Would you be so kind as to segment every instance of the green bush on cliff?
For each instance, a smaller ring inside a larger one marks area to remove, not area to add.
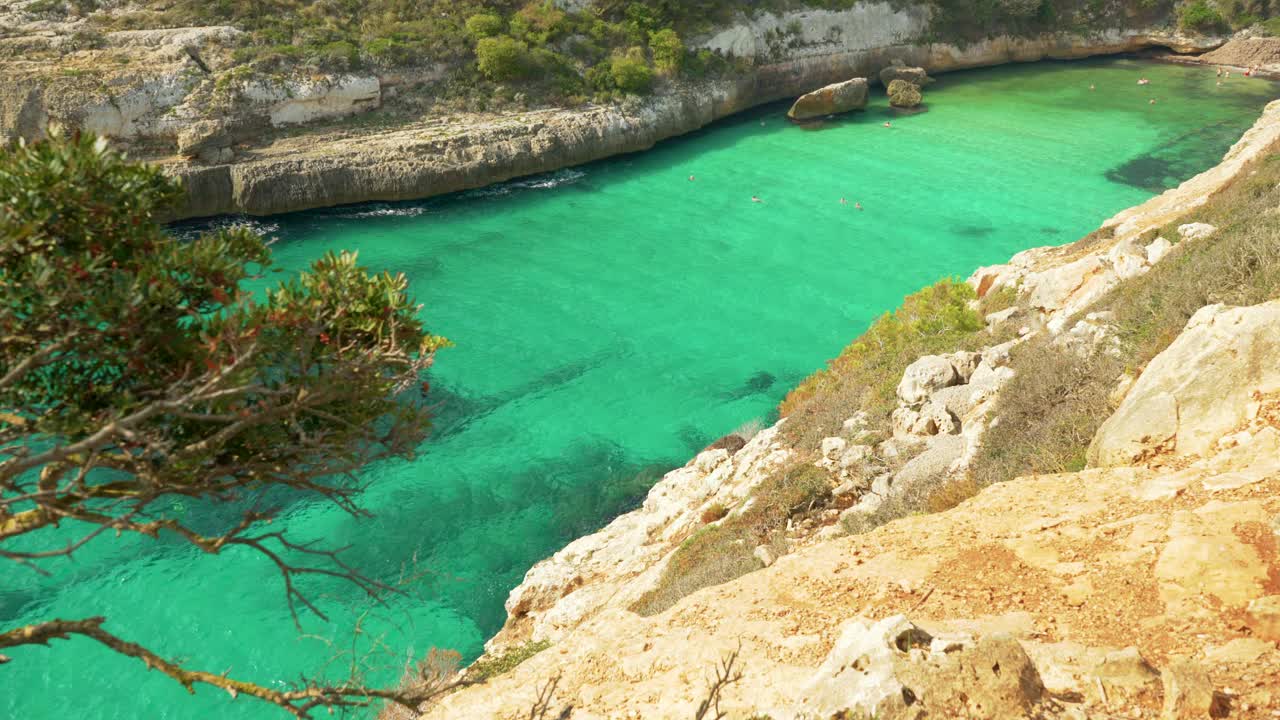
[[[504,81],[528,77],[532,72],[533,66],[528,47],[524,42],[508,36],[482,38],[477,44],[476,49],[477,64],[482,73],[491,80]]]
[[[615,54],[609,64],[609,74],[615,87],[624,93],[641,94],[647,93],[651,88],[654,78],[653,70],[646,62],[643,49],[638,47],[633,47],[625,53]]]
[[[1205,0],[1195,0],[1180,7],[1178,11],[1179,26],[1184,30],[1205,33],[1213,33],[1225,31],[1227,27],[1226,21],[1218,10],[1212,6]]]
[[[477,40],[502,34],[505,29],[505,22],[501,17],[493,13],[486,12],[473,15],[466,20],[465,26],[469,35]]]
[[[649,42],[655,66],[661,72],[668,74],[673,74],[679,71],[684,61],[686,50],[683,42],[677,33],[670,28],[650,33]]]
[[[896,404],[896,388],[906,367],[920,356],[966,349],[974,350],[993,340],[980,332],[985,328],[982,315],[968,306],[976,294],[967,283],[949,278],[907,297],[900,308],[879,318],[823,370],[814,373],[788,394],[780,406],[781,414],[789,419],[782,432],[802,449],[816,449],[823,438],[836,433],[844,421],[860,410],[868,411],[874,423],[887,420]]]

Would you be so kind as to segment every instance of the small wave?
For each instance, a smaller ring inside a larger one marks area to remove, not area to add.
[[[508,195],[518,190],[534,190],[551,189],[575,183],[587,176],[586,172],[574,169],[566,169],[552,173],[490,186],[467,192],[465,196],[478,198],[499,197]]]
[[[169,230],[172,235],[183,240],[191,240],[205,233],[246,228],[268,238],[280,231],[281,225],[277,222],[236,215],[237,216],[221,216],[213,218],[179,223],[169,226]]]
[[[354,210],[338,216],[342,217],[356,219],[383,217],[416,217],[426,213],[426,208],[418,206],[412,207],[394,207],[384,206]]]

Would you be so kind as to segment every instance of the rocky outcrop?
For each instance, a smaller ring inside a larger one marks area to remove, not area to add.
[[[867,533],[808,545],[737,581],[695,592],[661,615],[642,618],[611,602],[508,674],[445,698],[423,717],[500,717],[527,709],[535,688],[559,676],[554,708],[572,705],[581,717],[688,717],[707,693],[704,676],[735,650],[745,676],[721,696],[721,709],[738,718],[762,713],[778,720],[816,716],[911,717],[1021,717],[1204,717],[1229,703],[1233,716],[1253,717],[1280,702],[1280,650],[1272,639],[1278,610],[1273,582],[1280,569],[1274,548],[1280,536],[1279,397],[1272,395],[1249,439],[1230,447],[1216,438],[1210,455],[1193,465],[1125,466],[1014,480],[993,486],[948,512],[899,520]]]
[[[890,105],[899,108],[914,108],[920,105],[922,101],[922,94],[919,86],[906,80],[895,79],[889,83],[887,90]]]
[[[933,78],[929,77],[923,67],[909,67],[899,62],[882,69],[879,74],[879,79],[887,89],[894,80],[902,80],[921,88],[934,82]]]
[[[1198,57],[1197,61],[1206,64],[1223,65],[1240,68],[1256,68],[1273,72],[1280,69],[1280,38],[1272,37],[1234,37],[1220,47]]]
[[[798,98],[786,114],[793,120],[805,121],[865,108],[868,96],[868,84],[866,78],[854,78],[843,82],[832,84],[805,94]]]
[[[277,127],[309,123],[317,120],[343,117],[379,108],[381,100],[381,87],[379,78],[372,76],[338,75],[314,79],[291,79],[280,83],[263,81],[246,82],[239,89],[240,94],[249,103],[263,107],[271,125]]]
[[[793,452],[779,443],[777,427],[762,430],[736,452],[721,448],[704,451],[686,466],[669,473],[651,489],[640,509],[620,516],[598,532],[576,540],[550,558],[533,566],[507,600],[508,623],[488,646],[493,652],[528,641],[556,641],[607,605],[628,607],[650,590],[658,580],[672,550],[702,525],[704,511],[711,506],[735,507],[773,470],[788,459]]]
[[[1249,308],[1227,308],[1219,304],[1203,308],[1193,316],[1178,339],[1148,365],[1114,415],[1105,422],[1096,435],[1089,452],[1090,463],[1099,466],[1127,465],[1160,454],[1205,456],[1213,449],[1212,443],[1257,414],[1260,405],[1255,398],[1280,391],[1280,301]]]

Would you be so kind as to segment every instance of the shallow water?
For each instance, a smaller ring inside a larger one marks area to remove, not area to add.
[[[460,195],[417,203],[357,206],[274,218],[260,225],[280,238],[275,250],[281,266],[297,269],[329,247],[357,249],[368,267],[406,271],[432,329],[458,343],[437,359],[432,392],[441,406],[435,433],[415,462],[371,467],[364,504],[376,517],[357,521],[324,504],[292,504],[286,524],[295,536],[352,546],[346,557],[390,582],[411,566],[428,572],[385,608],[373,607],[350,586],[311,584],[331,622],[304,615],[306,636],[300,637],[288,622],[279,580],[266,562],[245,552],[208,558],[173,540],[100,540],[47,579],[9,566],[0,585],[0,627],[52,617],[109,616],[108,629],[204,668],[269,683],[323,670],[341,674],[358,620],[361,649],[381,639],[392,649],[361,663],[386,667],[434,645],[473,655],[504,620],[503,600],[530,565],[635,504],[659,475],[742,422],[769,418],[780,397],[907,293],[945,275],[962,275],[1029,247],[1073,241],[1114,213],[1213,165],[1277,92],[1270,83],[1240,79],[1219,87],[1206,69],[1119,60],[1008,67],[948,75],[926,90],[928,113],[898,116],[877,96],[868,111],[806,129],[785,122],[785,106],[764,107],[648,152]],[[193,699],[171,681],[77,638],[50,648],[20,648],[0,671],[0,718],[274,718],[274,710],[203,687]]]

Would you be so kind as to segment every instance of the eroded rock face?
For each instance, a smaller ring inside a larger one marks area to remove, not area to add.
[[[866,78],[856,78],[846,81],[829,85],[804,95],[797,99],[788,112],[788,117],[794,120],[805,121],[865,108],[868,95],[868,84]]]
[[[505,601],[509,621],[487,646],[493,652],[531,640],[555,641],[611,603],[625,607],[645,593],[660,577],[664,559],[689,535],[703,525],[702,512],[713,504],[735,507],[762,480],[789,457],[792,451],[779,445],[777,426],[761,431],[735,453],[721,447],[702,452],[685,467],[671,471],[651,489],[640,509],[620,516],[597,533],[577,539],[553,556],[533,566]]]
[[[913,83],[900,79],[895,79],[888,86],[887,90],[891,106],[901,108],[916,108],[922,103],[922,95],[920,87]]]
[[[1160,453],[1179,455],[1205,455],[1219,439],[1250,418],[1252,397],[1280,391],[1280,300],[1248,308],[1230,308],[1220,305],[1204,307],[1193,316],[1181,335],[1144,370],[1115,414],[1101,426],[1089,450],[1089,462],[1095,466],[1126,465]]]

